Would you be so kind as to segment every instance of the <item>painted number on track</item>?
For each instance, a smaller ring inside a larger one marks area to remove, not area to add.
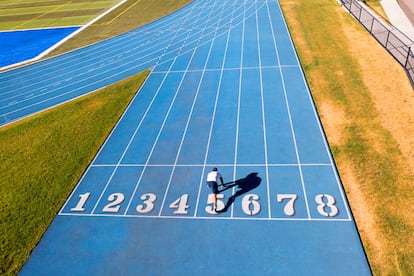
[[[339,210],[336,204],[336,200],[332,195],[326,194],[319,194],[315,196],[316,208],[319,214],[325,217],[334,217],[339,214]],[[261,210],[260,196],[256,194],[247,194],[241,198],[241,209],[246,215],[253,216],[258,215]],[[280,203],[283,210],[284,215],[291,217],[296,215],[296,203],[298,199],[298,194],[277,194],[276,199],[277,203]],[[149,214],[154,210],[157,198],[156,194],[152,193],[145,193],[140,196],[141,203],[135,207],[136,212],[140,214]],[[173,210],[173,214],[178,215],[187,215],[190,207],[189,202],[189,194],[183,194],[169,204],[169,208]],[[125,199],[124,193],[114,193],[108,196],[107,203],[102,210],[105,213],[118,213]],[[79,200],[75,206],[69,210],[72,212],[85,212],[85,206],[91,194],[90,192],[79,195]],[[219,213],[214,210],[214,194],[209,194],[207,198],[207,204],[205,208],[205,213],[212,215],[216,215]],[[217,194],[216,197],[217,211],[224,210],[226,206],[225,194]]]

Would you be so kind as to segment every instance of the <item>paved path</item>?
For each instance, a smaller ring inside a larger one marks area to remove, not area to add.
[[[399,0],[397,1],[399,5],[406,15],[410,21],[413,26],[414,24],[414,2],[411,0],[410,1],[406,0]]]
[[[414,5],[412,0],[382,0],[381,3],[386,14],[393,26],[394,26],[406,35],[412,40],[414,40]]]

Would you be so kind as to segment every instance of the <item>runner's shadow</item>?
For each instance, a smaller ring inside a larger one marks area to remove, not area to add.
[[[219,213],[223,213],[227,211],[229,207],[233,204],[236,198],[254,189],[259,186],[261,182],[261,178],[259,176],[258,178],[258,173],[254,172],[256,173],[251,173],[244,178],[232,182],[226,183],[224,184],[225,188],[219,191],[222,192],[237,186],[238,190],[229,198],[225,206],[222,210],[218,210],[217,212]]]

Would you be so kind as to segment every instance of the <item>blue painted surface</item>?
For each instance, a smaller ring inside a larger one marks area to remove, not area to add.
[[[87,48],[77,54],[81,56],[113,44],[118,51],[128,40],[128,46],[115,57],[119,65],[128,60],[120,56],[133,55],[129,38],[141,32],[150,41],[159,37],[161,32],[148,32],[164,26],[174,26],[159,44],[167,47],[153,53],[150,58],[154,63],[152,72],[88,169],[22,270],[21,275],[159,274],[164,275],[206,274],[227,275],[277,274],[298,275],[370,275],[370,270],[353,219],[291,41],[276,1],[200,1],[194,2],[177,13],[126,35]],[[227,183],[218,196],[218,212],[213,213],[210,192],[205,183],[207,173],[217,165]],[[71,79],[70,86],[87,82],[90,68],[79,80]],[[145,51],[152,46],[145,41],[140,41]],[[62,77],[58,87],[65,85]],[[108,48],[99,54],[106,55]]]
[[[140,220],[133,219],[97,217],[57,217],[44,239],[54,238],[48,234],[52,232],[59,232],[61,236],[60,242],[50,243],[46,247],[41,243],[36,250],[45,257],[36,261],[41,270],[23,270],[20,275],[146,275],[150,274],[163,275],[186,275],[196,273],[218,275],[316,275],[355,275],[368,274],[360,269],[367,264],[361,259],[359,250],[349,246],[349,239],[339,239],[334,245],[326,233],[333,233],[358,239],[351,227],[345,227],[343,222],[324,223],[322,228],[320,222],[281,221],[276,224],[270,221],[256,221],[208,220],[189,221],[185,220],[147,218]],[[53,262],[58,258],[65,261],[65,267],[58,268]],[[78,247],[80,241],[88,241]],[[299,231],[305,227],[308,231]]]
[[[0,67],[4,67],[10,65],[28,60],[34,58],[78,29],[80,27],[65,27],[63,28],[52,28],[28,30],[8,31],[4,31],[0,32]]]

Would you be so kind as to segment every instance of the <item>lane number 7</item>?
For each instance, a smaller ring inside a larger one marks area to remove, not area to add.
[[[285,215],[292,216],[295,214],[295,207],[294,205],[298,197],[298,195],[296,194],[277,194],[277,202],[282,202],[283,200],[287,200],[286,205],[285,203],[284,211]]]

